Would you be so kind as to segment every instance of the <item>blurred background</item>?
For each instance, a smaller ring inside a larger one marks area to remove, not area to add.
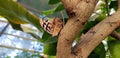
[[[5,18],[1,17],[0,18],[0,58],[42,58],[43,56],[42,51],[43,53],[43,44],[39,42],[29,34],[24,32],[19,31],[12,28],[10,24],[9,24]],[[57,5],[48,5],[48,0],[13,0],[16,1],[21,4],[31,12],[41,17],[43,16],[42,13],[43,10],[48,10],[55,7]],[[27,24],[23,24],[22,27],[24,27],[24,31],[29,32],[29,31],[34,33],[40,36],[42,36],[42,33],[37,30],[34,26]],[[58,13],[54,14],[47,17],[52,17],[56,16],[61,17],[60,13]]]

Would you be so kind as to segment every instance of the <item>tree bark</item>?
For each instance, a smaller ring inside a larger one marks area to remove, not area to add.
[[[114,30],[111,34],[111,36],[117,39],[118,40],[120,40],[120,33],[119,33],[115,31]]]
[[[75,38],[80,31],[83,27],[85,23],[90,16],[93,12],[96,5],[98,1],[99,0],[61,0],[64,6],[69,17],[69,19],[64,27],[61,31],[58,39],[57,52],[57,58],[73,58],[71,51],[72,53],[72,44]]]
[[[120,0],[118,0],[118,9],[115,14],[112,15],[108,17],[102,21],[94,27],[90,29],[87,33],[81,36],[81,40],[79,40],[77,44],[73,47],[73,51],[76,56],[76,58],[82,57],[83,58],[87,58],[92,51],[93,51],[95,47],[99,45],[103,39],[106,39],[104,38],[111,34],[114,30],[120,26],[120,14],[119,16],[120,12]]]
[[[58,39],[57,54],[57,58],[87,58],[92,51],[93,51],[95,47],[99,45],[103,39],[109,35],[118,27],[119,27],[120,21],[120,9],[117,10],[117,12],[110,16],[106,18],[95,26],[96,27],[91,28],[87,33],[81,36],[81,38],[73,48],[72,44],[76,36],[82,28],[83,28],[84,24],[88,18],[89,18],[92,13],[94,9],[96,4],[99,1],[93,0],[83,0],[85,1],[81,0],[61,0],[66,10],[69,17],[70,17],[68,21],[64,27],[61,31]],[[119,3],[118,7],[120,8],[120,0],[118,0],[118,5]]]
[[[101,43],[104,38],[105,40],[105,36],[106,37],[110,34],[119,26],[120,21],[120,17],[119,13],[120,15],[120,11],[119,9],[116,13],[108,17],[102,21],[94,27],[90,29],[87,33],[81,36],[81,40],[78,41],[78,42],[73,49],[73,53],[74,51],[75,55],[78,55],[76,57],[82,56],[80,57],[84,58],[87,58],[89,54],[93,51],[93,49]]]

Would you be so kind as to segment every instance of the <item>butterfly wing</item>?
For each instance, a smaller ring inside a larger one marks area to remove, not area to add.
[[[58,18],[54,18],[53,22],[54,26],[54,30],[52,34],[52,36],[57,36],[63,27],[63,22]]]
[[[51,36],[57,36],[62,28],[63,26],[63,22],[58,18],[54,18],[54,19],[49,21],[49,20],[40,19],[40,23],[44,30],[51,34],[53,35]]]

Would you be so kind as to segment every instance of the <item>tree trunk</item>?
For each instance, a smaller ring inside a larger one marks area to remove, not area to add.
[[[120,15],[120,10],[119,10],[114,14],[113,15],[108,17],[102,21],[94,27],[87,32],[86,34],[81,36],[81,38],[73,48],[72,44],[76,37],[79,32],[83,27],[85,23],[90,16],[93,12],[96,5],[98,1],[99,0],[61,0],[64,6],[69,17],[69,19],[65,26],[64,27],[61,31],[58,39],[57,52],[57,58],[87,58],[94,48],[107,36],[113,32],[111,31],[113,31],[118,27],[120,22],[119,20],[120,16],[119,13]],[[119,2],[118,4],[120,4]]]
[[[71,56],[71,52],[72,44],[75,38],[79,32],[81,30],[82,30],[83,27],[85,23],[90,16],[92,14],[96,4],[97,4],[98,1],[96,0],[61,0],[64,6],[69,17],[70,17],[68,21],[62,30],[61,30],[58,40],[57,54],[57,58],[70,58]]]

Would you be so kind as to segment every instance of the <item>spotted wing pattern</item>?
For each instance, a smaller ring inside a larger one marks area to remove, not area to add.
[[[59,18],[55,18],[52,20],[48,20],[40,19],[40,23],[44,30],[51,34],[53,35],[51,36],[57,36],[62,28],[63,27],[63,23]]]

